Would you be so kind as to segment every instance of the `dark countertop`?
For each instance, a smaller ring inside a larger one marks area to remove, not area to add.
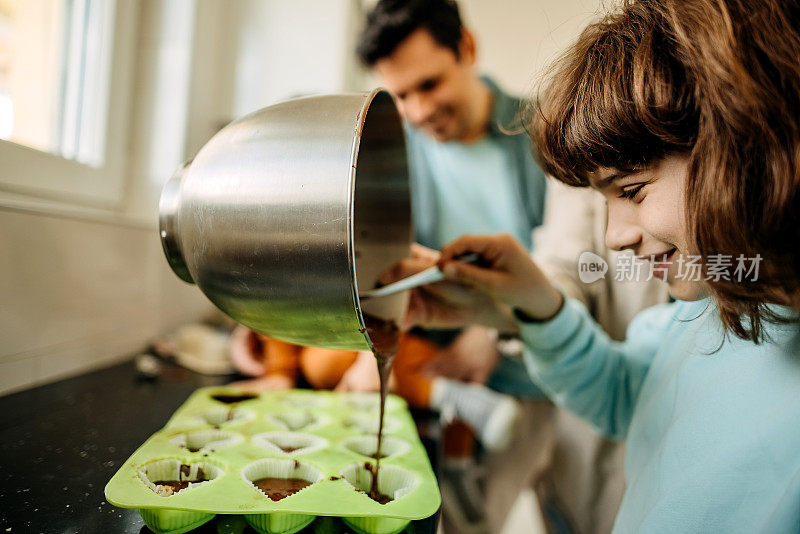
[[[105,502],[104,487],[123,462],[153,433],[162,427],[171,415],[196,388],[227,383],[231,377],[209,377],[167,364],[157,380],[140,378],[132,361],[0,398],[0,533],[150,533],[136,510],[119,508]],[[413,532],[435,532],[436,515],[428,520],[413,522]],[[194,532],[216,533],[212,522]],[[432,444],[423,440],[430,453]]]

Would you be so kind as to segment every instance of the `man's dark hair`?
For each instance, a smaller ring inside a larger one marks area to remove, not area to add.
[[[437,43],[453,51],[457,58],[459,57],[459,44],[462,34],[462,24],[457,4],[452,0],[380,0],[367,17],[367,22],[359,41],[356,52],[362,62],[367,66],[372,66],[379,60],[392,54],[399,44],[417,29],[425,28]]]

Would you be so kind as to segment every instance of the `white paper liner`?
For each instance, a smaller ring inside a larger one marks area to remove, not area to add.
[[[344,440],[339,444],[345,449],[370,458],[375,454],[377,446],[377,435],[369,435],[352,437]],[[395,457],[406,453],[410,448],[410,444],[405,441],[395,437],[383,435],[381,445],[381,455],[385,458]]]
[[[241,470],[241,476],[252,488],[268,499],[267,495],[252,483],[262,478],[297,478],[309,481],[313,484],[322,479],[323,475],[320,471],[310,465],[289,459],[276,459],[266,458],[250,463]],[[300,514],[276,512],[268,514],[245,514],[246,521],[256,530],[261,533],[274,534],[290,534],[296,532],[312,522],[315,516],[307,514]],[[299,494],[307,488],[298,491]],[[295,495],[291,495],[285,498],[290,498]]]
[[[419,486],[419,478],[414,473],[403,468],[389,464],[384,464],[379,467],[378,482],[378,491],[395,501],[410,493]],[[372,472],[365,468],[363,463],[349,465],[341,470],[340,474],[351,486],[366,493],[370,492],[372,481]]]
[[[170,442],[179,447],[190,449],[196,449],[198,450],[189,452],[204,452],[216,450],[228,446],[235,445],[243,441],[243,437],[239,434],[220,430],[198,430],[178,434],[170,438]]]
[[[365,412],[379,414],[380,404],[380,393],[347,393],[343,395],[343,400],[345,404],[349,409],[360,412]],[[403,406],[398,399],[391,396],[387,396],[385,406],[386,411],[393,411]]]
[[[273,478],[290,479],[294,478],[306,480],[313,484],[317,482],[323,478],[323,474],[318,470],[309,464],[290,459],[286,459],[264,458],[251,463],[241,469],[241,477],[257,491],[269,499],[269,497],[252,483],[255,481],[264,478]],[[304,491],[305,487],[297,493]],[[291,496],[285,498],[291,498]]]
[[[271,424],[293,432],[318,427],[326,423],[327,419],[323,417],[307,411],[289,411],[281,413],[268,415],[264,418]]]
[[[347,427],[364,434],[378,434],[380,420],[378,415],[373,416],[361,413],[362,414],[354,414],[344,419],[343,424]],[[384,417],[384,426],[383,430],[384,434],[397,432],[402,425],[398,419],[385,414]]]
[[[215,407],[194,415],[192,419],[200,423],[218,427],[231,425],[235,425],[254,420],[256,416],[254,412],[250,410],[241,408],[228,408],[222,406]]]
[[[286,395],[281,401],[288,406],[295,408],[319,408],[330,404],[330,399],[321,395],[311,392],[293,392]]]
[[[259,446],[281,455],[296,455],[305,454],[325,448],[328,444],[327,440],[314,435],[294,432],[272,431],[262,433],[252,436],[252,442]],[[289,452],[283,450],[283,447],[296,449]]]
[[[165,497],[198,487],[217,478],[223,474],[222,469],[207,462],[198,462],[186,464],[177,459],[165,459],[149,463],[141,467],[138,471],[139,477],[148,488],[160,496]],[[189,481],[188,487],[174,493],[170,487],[154,484],[154,481]],[[181,472],[181,465],[190,465],[189,473],[185,474]],[[197,482],[201,469],[206,480]]]
[[[413,491],[419,484],[419,479],[414,473],[393,465],[382,465],[379,470],[378,490],[393,499],[388,504],[399,499]],[[368,516],[366,517],[344,517],[343,520],[355,531],[362,534],[395,534],[401,531],[410,521],[406,519],[389,518],[378,516]],[[371,488],[372,476],[371,471],[365,468],[363,463],[348,465],[340,473],[346,482],[356,489],[361,490],[367,495]]]

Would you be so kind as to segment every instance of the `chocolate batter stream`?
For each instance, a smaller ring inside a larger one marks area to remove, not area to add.
[[[373,345],[373,352],[375,356],[380,380],[380,403],[379,426],[377,438],[377,447],[375,453],[376,462],[375,467],[372,471],[372,482],[369,494],[370,498],[382,504],[392,500],[388,497],[380,493],[378,489],[378,480],[380,464],[382,436],[384,420],[385,404],[388,386],[388,382],[392,364],[397,351],[400,334],[400,330],[394,321],[388,321],[364,313],[364,319],[367,332]],[[371,465],[367,463],[365,467]]]

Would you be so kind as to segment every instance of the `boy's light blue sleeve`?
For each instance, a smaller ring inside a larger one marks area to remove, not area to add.
[[[605,435],[617,439],[625,438],[639,393],[655,353],[664,340],[668,327],[674,323],[676,303],[656,306],[639,313],[629,325],[625,342],[612,341],[579,301],[567,297],[564,306],[555,318],[543,323],[520,323],[521,337],[526,347],[525,361],[530,373],[554,401],[591,423]]]

